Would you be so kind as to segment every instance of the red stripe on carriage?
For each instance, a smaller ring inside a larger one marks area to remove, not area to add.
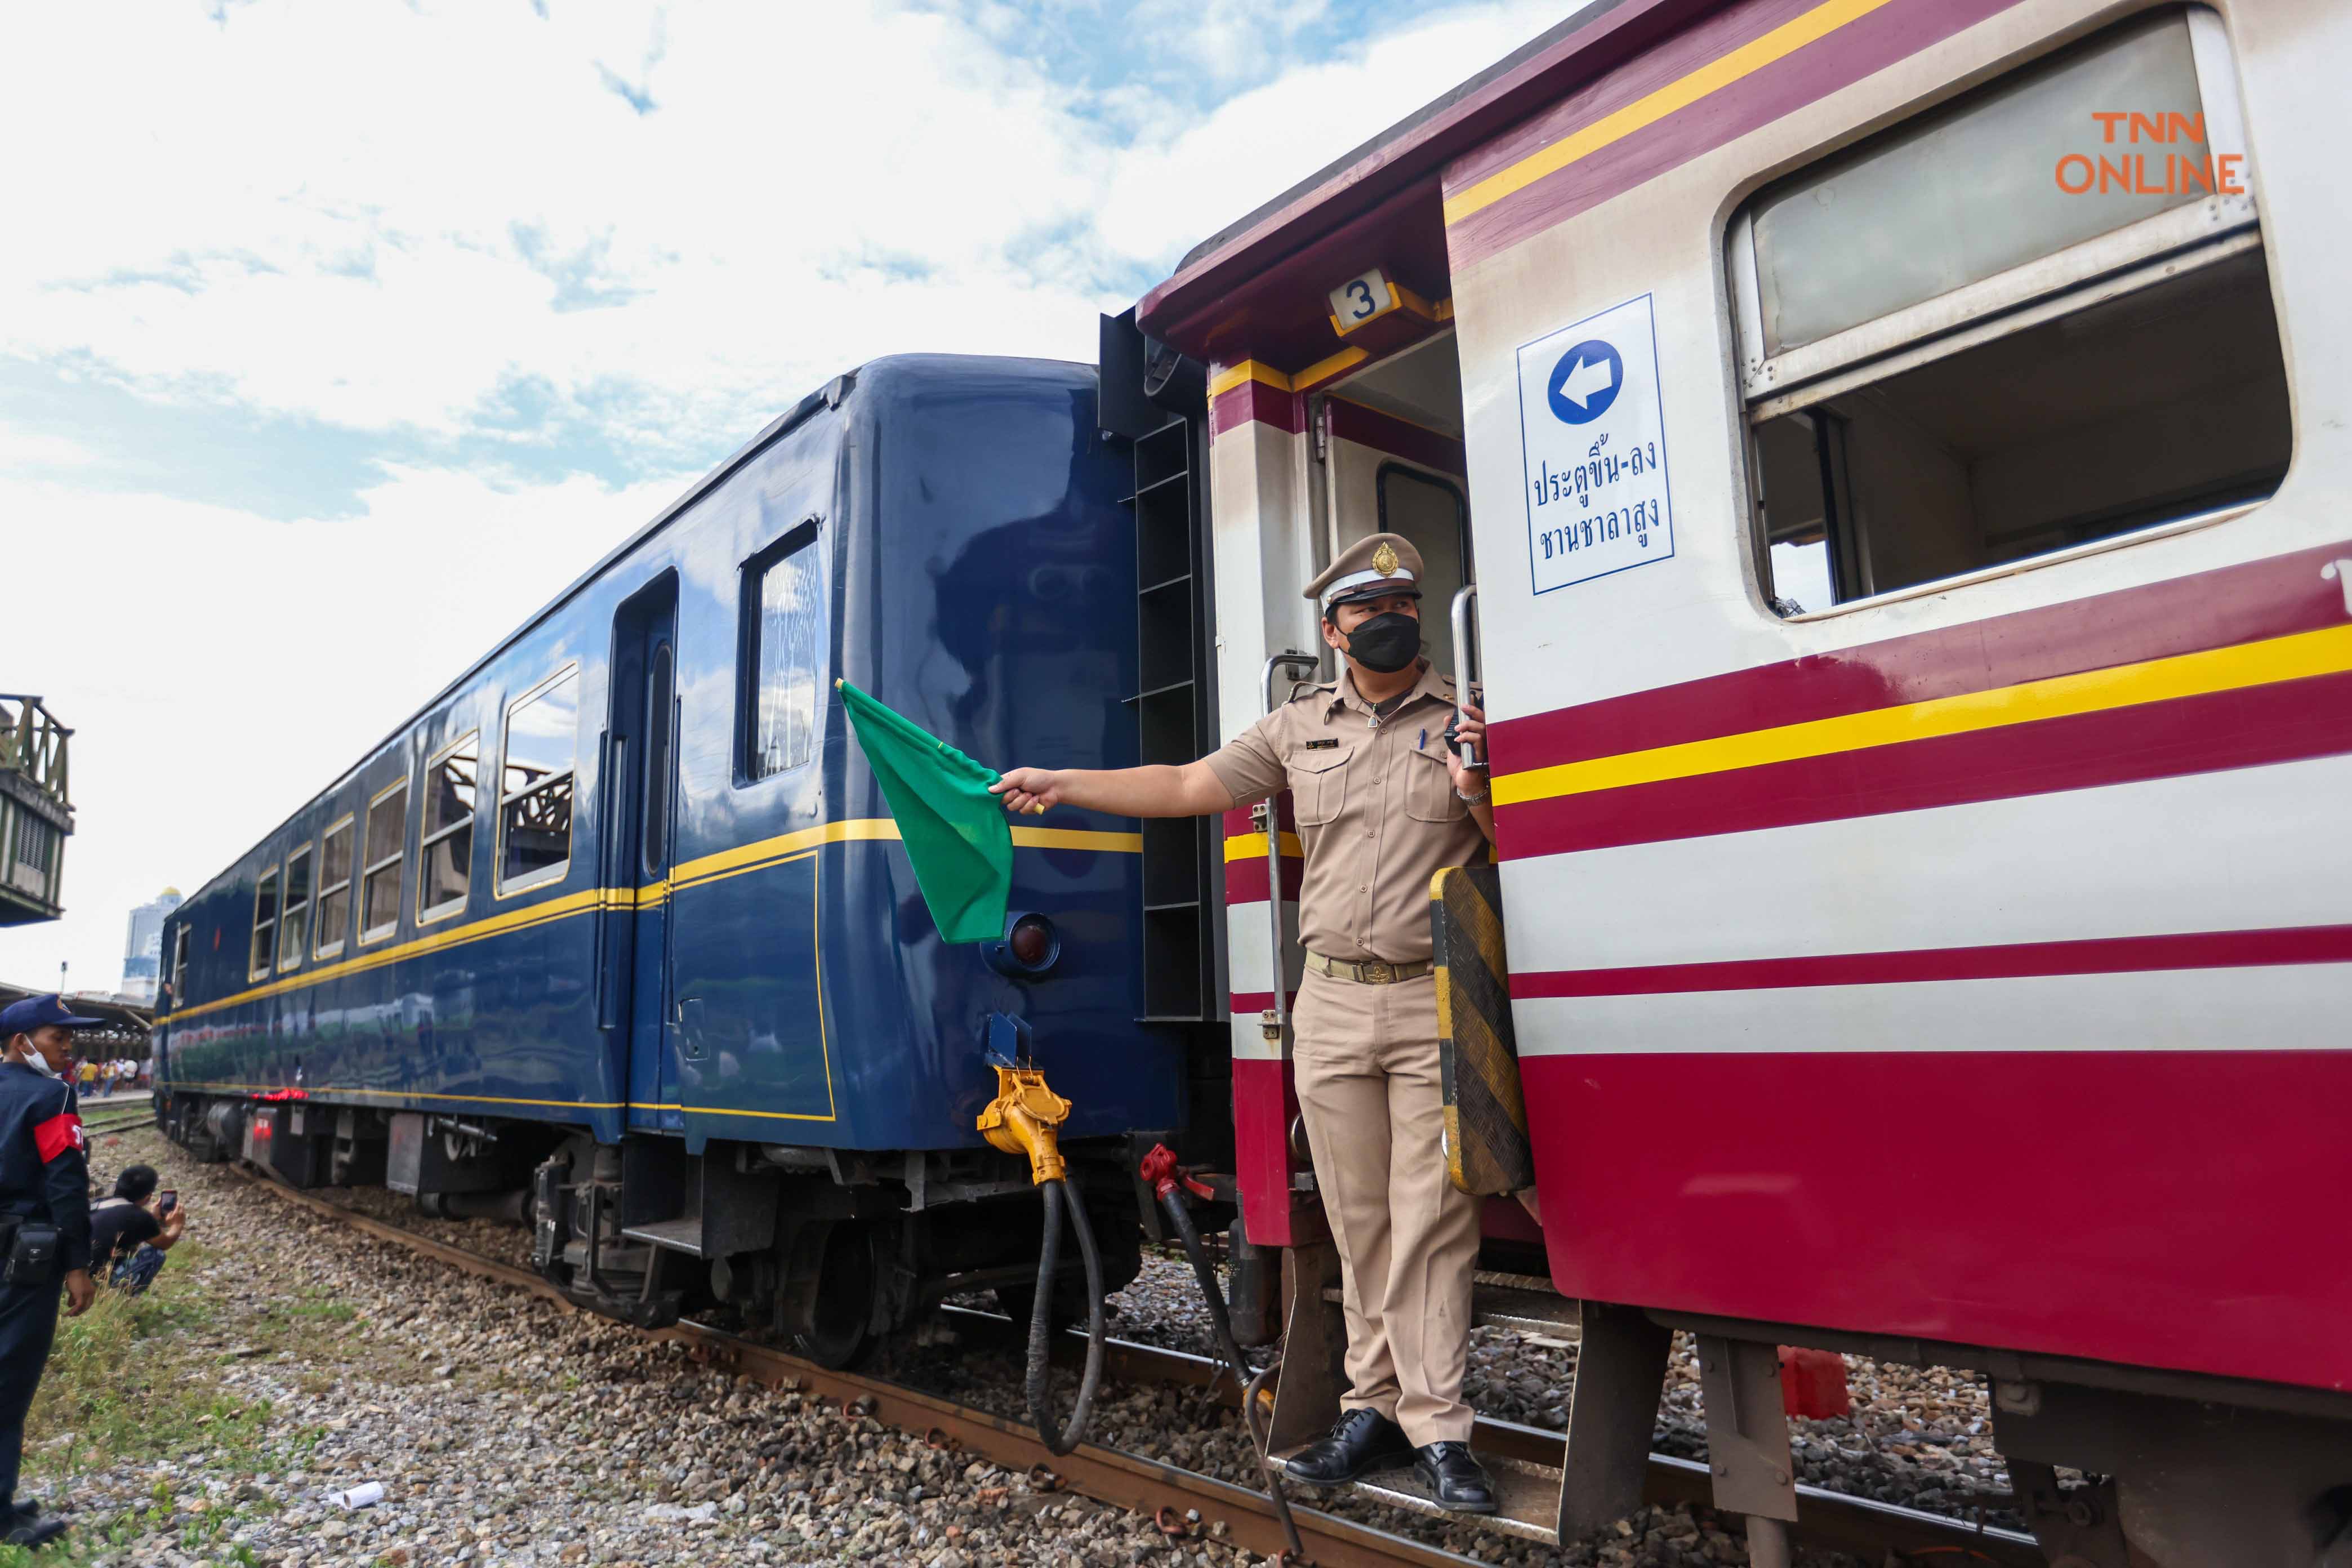
[[[1513,973],[1509,987],[1514,999],[1559,998],[2015,978],[2320,963],[2352,963],[2352,924],[2212,931],[1949,948],[1907,950],[1599,969]]]
[[[1503,773],[1521,772],[1950,697],[2340,626],[2346,616],[2343,586],[2320,575],[2323,567],[2352,552],[2349,542],[1932,631],[1726,673],[1493,724],[1489,733],[1496,768]]]
[[[1553,1279],[1566,1294],[1684,1312],[2007,1348],[2336,1389],[2352,1389],[2352,1269],[2314,1266],[2314,1238],[2332,1231],[2346,1175],[2340,1108],[2352,1101],[2352,1051],[1888,1052],[1528,1056],[1520,1064],[1544,1210],[1574,1219],[1545,1227]],[[1915,1136],[1929,1127],[1967,1128],[1964,1151],[1928,1152]],[[1814,1136],[1829,1106],[1844,1134]]]
[[[1287,434],[1298,434],[1306,428],[1304,398],[1250,378],[1213,398],[1208,413],[1212,437],[1233,431],[1249,422],[1265,423]]]
[[[1225,900],[1229,906],[1265,902],[1268,897],[1268,883],[1265,859],[1259,858],[1226,861]],[[1282,862],[1282,896],[1286,901],[1296,901],[1299,896],[1303,862],[1296,857],[1285,856]]]
[[[1498,854],[1513,859],[1945,806],[2302,760],[2352,752],[2352,672],[2341,672],[1782,762],[1501,805],[1496,813]]]

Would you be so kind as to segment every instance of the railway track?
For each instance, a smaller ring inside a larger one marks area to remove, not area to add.
[[[861,1373],[833,1371],[726,1330],[690,1321],[647,1336],[687,1343],[702,1359],[761,1383],[838,1405],[846,1416],[866,1418],[1027,1475],[1040,1489],[1064,1489],[1156,1520],[1174,1536],[1223,1523],[1224,1542],[1272,1558],[1286,1545],[1273,1507],[1263,1494],[1225,1480],[1090,1443],[1054,1458],[1025,1424]],[[1801,1485],[1795,1534],[1815,1545],[1861,1554],[1872,1563],[1990,1563],[2001,1568],[2040,1568],[2045,1560],[2030,1537]],[[478,1277],[550,1300],[565,1312],[579,1310],[537,1274],[426,1237],[260,1175],[239,1163],[231,1169],[279,1199]],[[1300,1504],[1294,1488],[1293,1512],[1310,1562],[1327,1568],[1391,1568],[1398,1563],[1457,1568],[1475,1561],[1421,1542]],[[1106,1345],[1106,1376],[1127,1384],[1169,1384],[1209,1391],[1227,1408],[1238,1405],[1240,1391],[1214,1360],[1116,1339]],[[1473,1445],[1491,1461],[1558,1469],[1562,1440],[1544,1430],[1481,1417]],[[1703,1463],[1653,1454],[1645,1501],[1707,1504],[1710,1482]],[[961,1335],[981,1342],[1018,1343],[1024,1330],[999,1315],[948,1306],[941,1309]],[[1056,1351],[1075,1358],[1081,1347],[1075,1336]]]

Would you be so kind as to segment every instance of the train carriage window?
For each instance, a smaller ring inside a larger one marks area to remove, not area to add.
[[[363,854],[360,942],[363,944],[383,939],[396,930],[400,921],[407,783],[404,778],[384,789],[371,801],[367,814]]]
[[[348,814],[331,825],[320,840],[319,878],[320,884],[317,905],[315,957],[324,960],[341,952],[350,925],[354,819]]]
[[[299,966],[309,935],[313,869],[312,847],[306,844],[289,855],[286,863],[283,911],[280,917],[278,967],[281,972]]]
[[[505,893],[561,879],[567,872],[572,837],[578,717],[577,668],[563,671],[510,706],[507,718],[500,785],[499,891]]]
[[[2283,479],[2293,449],[2286,383],[2225,33],[2211,11],[2179,6],[2137,16],[1843,151],[1760,192],[1733,221],[1727,258],[1741,339],[1751,494],[1776,610],[1790,616],[1984,571],[2164,524],[2210,518],[2269,496]]]
[[[471,882],[471,854],[478,781],[478,733],[470,733],[429,760],[425,775],[417,917],[420,923],[445,918],[464,909]]]
[[[790,771],[810,762],[814,752],[824,624],[816,518],[811,517],[746,565],[744,620],[747,631],[742,774],[748,783]]]
[[[270,973],[275,945],[279,883],[279,869],[273,866],[260,874],[257,887],[247,977],[255,981],[267,979]]]
[[[185,981],[191,944],[191,928],[184,924],[174,931],[166,1006],[174,1007],[185,1005]]]

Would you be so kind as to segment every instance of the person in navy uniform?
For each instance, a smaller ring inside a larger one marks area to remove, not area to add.
[[[86,1144],[71,1080],[73,1031],[103,1022],[73,1015],[55,994],[25,999],[0,1010],[0,1040],[5,1043],[5,1060],[0,1063],[0,1236],[5,1283],[0,1283],[0,1542],[35,1547],[64,1532],[64,1520],[37,1518],[37,1508],[16,1501],[25,1419],[45,1368],[56,1330],[61,1277],[69,1316],[87,1310],[94,1298]]]

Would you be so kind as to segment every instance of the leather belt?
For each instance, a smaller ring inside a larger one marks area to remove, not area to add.
[[[1425,960],[1402,963],[1370,961],[1359,963],[1338,960],[1309,951],[1305,955],[1305,968],[1332,978],[1369,984],[1385,984],[1415,979],[1433,973],[1433,961]]]

